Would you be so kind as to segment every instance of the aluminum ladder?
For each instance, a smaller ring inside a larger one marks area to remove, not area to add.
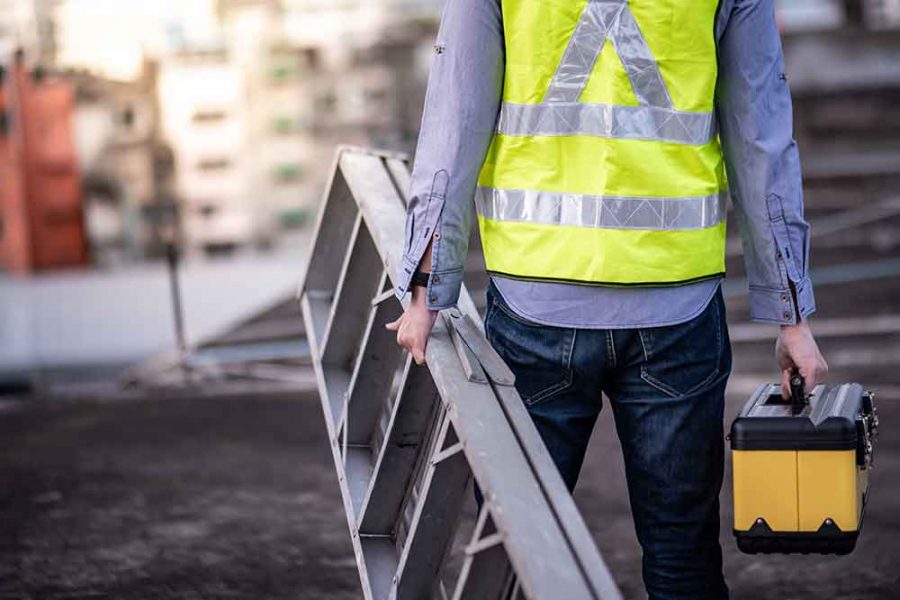
[[[337,152],[330,181],[316,225],[311,257],[299,296],[330,443],[365,598],[370,600],[442,598],[491,599],[523,597],[536,600],[618,599],[622,598],[576,507],[515,390],[512,373],[485,340],[481,320],[465,287],[456,309],[441,311],[427,346],[427,368],[416,366],[383,325],[397,318],[404,308],[394,295],[392,277],[400,264],[406,213],[405,198],[409,177],[405,156],[342,146]],[[449,550],[459,529],[461,506],[474,503],[471,481],[473,477],[485,497],[454,572],[449,573]]]

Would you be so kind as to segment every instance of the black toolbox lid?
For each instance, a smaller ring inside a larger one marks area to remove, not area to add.
[[[731,426],[731,447],[735,450],[836,450],[855,449],[857,445],[857,430],[856,419],[863,409],[863,397],[866,392],[861,385],[853,383],[837,385],[820,385],[813,391],[808,404],[799,415],[793,415],[790,401],[781,399],[780,384],[768,384],[760,387],[747,403]]]

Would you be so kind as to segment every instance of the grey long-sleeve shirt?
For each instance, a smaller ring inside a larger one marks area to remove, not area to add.
[[[792,107],[783,64],[781,44],[774,17],[773,0],[722,0],[715,32],[719,58],[716,108],[731,194],[740,227],[750,288],[750,313],[754,320],[788,325],[816,310],[808,273],[809,227],[804,219],[799,158],[792,132]],[[397,295],[402,297],[430,239],[433,243],[431,277],[427,293],[428,307],[438,309],[456,304],[474,215],[473,197],[478,175],[494,131],[501,100],[505,59],[501,0],[446,0],[431,70],[418,146],[412,175],[402,271],[398,275]],[[642,327],[675,324],[702,312],[720,283],[714,280],[671,288],[613,288],[542,282],[527,282],[497,277],[493,279],[511,307],[527,318],[547,325],[598,328]]]

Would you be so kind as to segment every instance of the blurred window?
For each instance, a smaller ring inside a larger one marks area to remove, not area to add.
[[[135,113],[134,108],[129,104],[120,114],[121,123],[127,128],[130,128],[134,126],[135,118]]]
[[[363,48],[353,49],[351,62],[353,66],[360,67],[382,63],[388,61],[385,49],[378,47],[367,47]]]
[[[221,110],[204,110],[202,111],[198,111],[193,115],[192,120],[194,123],[201,124],[210,124],[220,122],[226,118],[226,113]]]
[[[217,157],[215,158],[208,158],[200,160],[197,165],[198,169],[202,171],[217,171],[226,169],[231,166],[231,162],[228,158]]]
[[[286,116],[278,116],[272,119],[272,128],[275,133],[280,134],[289,134],[295,132],[300,128],[297,119]]]
[[[283,163],[275,166],[273,176],[276,182],[281,183],[292,183],[301,180],[303,176],[303,169],[298,163]]]
[[[316,103],[316,110],[320,112],[332,112],[335,110],[337,103],[337,99],[336,95],[332,89],[319,94],[316,98],[315,105]]]
[[[301,51],[307,68],[313,71],[315,71],[319,69],[321,65],[321,56],[318,48],[305,48]]]
[[[283,62],[272,66],[269,71],[269,78],[272,83],[279,84],[291,82],[296,79],[298,72],[295,65]]]
[[[278,221],[282,228],[289,229],[298,228],[307,223],[310,217],[310,210],[303,208],[298,208],[294,207],[282,210],[278,215]]]
[[[379,88],[366,88],[364,91],[364,97],[366,101],[372,101],[376,102],[385,100],[387,97],[387,91],[383,89]]]

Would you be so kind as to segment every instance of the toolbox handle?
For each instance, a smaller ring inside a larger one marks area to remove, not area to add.
[[[805,386],[805,382],[803,377],[795,367],[792,371],[789,382],[791,393],[792,414],[796,415],[800,414],[807,403],[806,396],[804,390]]]

